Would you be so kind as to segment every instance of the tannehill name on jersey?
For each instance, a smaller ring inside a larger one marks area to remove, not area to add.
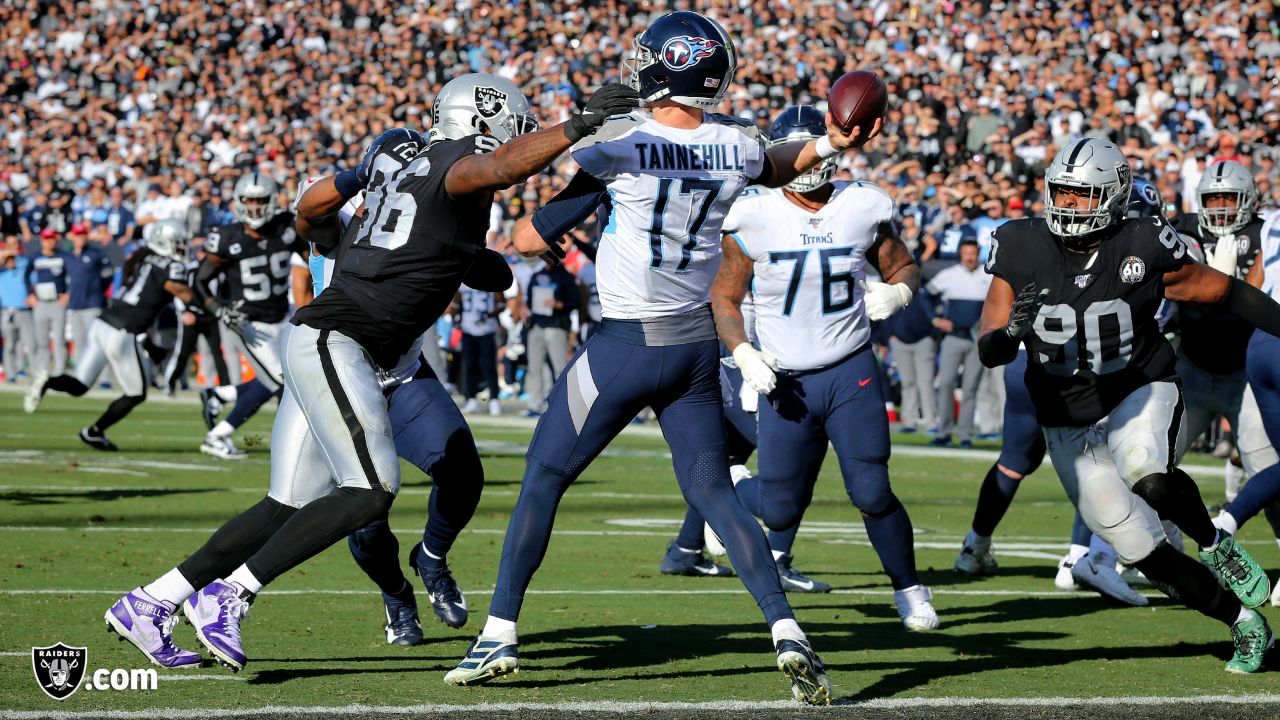
[[[742,144],[730,144],[689,144],[636,142],[634,146],[640,170],[740,171],[746,170]]]

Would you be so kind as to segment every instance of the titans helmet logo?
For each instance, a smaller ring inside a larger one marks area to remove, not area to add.
[[[666,41],[662,47],[661,58],[664,65],[674,71],[680,71],[688,69],[698,64],[702,59],[712,56],[717,48],[722,47],[721,43],[701,37],[685,36],[677,36]]]

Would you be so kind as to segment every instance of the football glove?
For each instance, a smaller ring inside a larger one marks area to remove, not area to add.
[[[907,306],[913,298],[913,294],[909,287],[904,283],[889,284],[875,281],[867,281],[862,285],[865,291],[864,302],[868,317],[872,321],[885,320]]]
[[[756,349],[749,343],[745,342],[738,345],[732,352],[733,359],[741,372],[745,383],[758,393],[767,395],[776,388],[776,378],[775,371],[778,366],[775,358]]]
[[[241,333],[249,321],[248,317],[240,308],[243,304],[243,300],[238,300],[229,305],[219,305],[214,311],[215,317],[224,325],[237,334]]]
[[[1013,303],[1008,323],[1005,329],[1010,338],[1019,339],[1026,335],[1032,328],[1040,308],[1049,292],[1048,288],[1038,291],[1036,283],[1031,282],[1018,292]]]
[[[1228,240],[1224,238],[1218,242],[1215,250],[1206,247],[1204,251],[1206,264],[1212,268],[1230,277],[1236,277],[1238,258],[1235,248],[1234,238]]]
[[[595,91],[581,113],[574,114],[568,121],[568,136],[571,141],[575,142],[594,133],[611,116],[626,114],[639,107],[640,101],[639,93],[628,85],[614,82],[604,85]]]

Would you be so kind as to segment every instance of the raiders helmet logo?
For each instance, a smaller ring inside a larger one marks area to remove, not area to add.
[[[488,119],[495,117],[505,109],[508,97],[506,93],[489,86],[476,86],[475,91],[475,102],[479,113],[483,118]]]
[[[32,665],[36,681],[47,695],[56,700],[63,700],[71,696],[79,687],[85,673],[87,661],[87,647],[71,647],[59,643],[49,647],[32,647]]]
[[[1135,284],[1141,281],[1145,275],[1145,264],[1143,260],[1135,256],[1128,256],[1121,263],[1119,272],[1121,281],[1127,284]]]
[[[721,44],[716,41],[694,36],[678,36],[665,41],[661,51],[661,60],[665,66],[674,71],[680,71],[688,69],[698,64],[702,59],[712,56]]]

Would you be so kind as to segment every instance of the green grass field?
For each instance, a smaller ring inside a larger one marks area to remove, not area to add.
[[[665,577],[656,568],[684,510],[655,426],[629,430],[583,476],[563,501],[549,553],[533,584],[521,622],[522,673],[481,688],[457,689],[440,682],[483,623],[507,520],[517,494],[531,424],[516,419],[475,420],[488,480],[479,512],[453,552],[450,563],[471,604],[471,624],[455,632],[438,623],[423,604],[427,643],[411,649],[384,643],[380,598],[340,544],[281,579],[259,598],[244,627],[250,664],[239,676],[213,664],[185,674],[164,670],[156,692],[80,691],[61,704],[48,699],[33,680],[29,649],[59,642],[89,648],[88,668],[141,667],[137,651],[104,632],[103,613],[117,596],[174,566],[231,515],[257,501],[268,486],[270,411],[247,425],[248,461],[220,462],[195,451],[204,430],[193,402],[152,399],[109,434],[123,452],[101,455],[80,444],[74,434],[104,408],[107,399],[50,397],[35,416],[22,415],[20,394],[0,392],[0,652],[0,709],[10,716],[39,717],[57,711],[338,706],[428,706],[500,703],[780,701],[789,699],[787,680],[777,671],[761,614],[737,579]],[[997,537],[1000,574],[975,581],[950,570],[995,446],[968,453],[933,453],[899,436],[891,468],[893,483],[916,524],[918,562],[943,622],[940,631],[910,635],[899,626],[889,587],[831,460],[826,464],[797,546],[797,567],[836,586],[830,595],[792,595],[799,620],[826,661],[839,700],[868,707],[926,707],[921,699],[940,698],[943,707],[975,698],[1030,699],[1021,716],[1033,716],[1040,698],[1260,695],[1277,688],[1275,671],[1244,677],[1222,672],[1232,648],[1225,627],[1157,597],[1149,608],[1116,608],[1089,594],[1054,591],[1055,560],[1064,551],[1073,513],[1049,466],[1027,481]],[[406,464],[404,487],[391,518],[404,549],[421,536],[429,480]],[[1266,567],[1280,566],[1280,554],[1263,521],[1246,526],[1241,536]],[[1221,500],[1220,471],[1207,465],[1196,473],[1208,503]],[[178,643],[197,649],[190,629],[177,630]]]

